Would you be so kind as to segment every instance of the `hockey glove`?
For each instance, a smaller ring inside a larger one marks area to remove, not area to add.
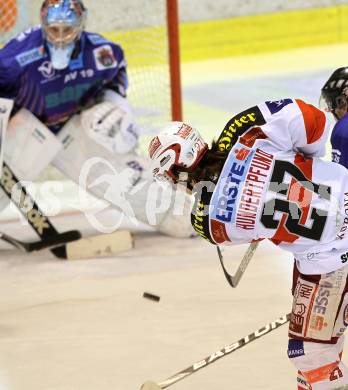
[[[82,127],[86,132],[89,137],[112,153],[121,154],[127,153],[137,146],[138,138],[138,133],[136,124],[134,123],[133,116],[122,109],[118,106],[111,102],[105,101],[81,113],[81,121]]]

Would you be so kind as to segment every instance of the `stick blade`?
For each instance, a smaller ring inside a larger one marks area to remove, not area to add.
[[[156,382],[149,380],[150,381],[146,381],[141,387],[140,390],[162,390],[162,389]]]
[[[109,234],[103,234],[85,238],[83,238],[77,241],[66,244],[66,258],[69,260],[73,260],[93,258],[108,257],[119,254],[120,253],[132,249],[134,245],[133,238],[129,231],[119,231]]]
[[[71,230],[48,237],[36,242],[26,244],[28,252],[37,251],[61,246],[70,242],[73,242],[81,239],[81,233],[77,230]]]

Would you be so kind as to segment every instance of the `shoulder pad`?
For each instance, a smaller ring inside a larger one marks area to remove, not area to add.
[[[265,104],[267,107],[270,113],[273,115],[277,113],[283,109],[285,107],[290,104],[294,103],[294,100],[290,98],[285,98],[285,99],[274,101],[266,101]]]
[[[42,58],[46,56],[46,53],[44,48],[43,43],[42,35],[40,25],[31,29],[26,30],[8,42],[5,47],[1,51],[0,56],[4,59],[10,59],[22,67],[23,67]]]
[[[94,33],[87,33],[87,39],[94,45],[98,45],[108,43],[110,43],[111,42],[102,36],[98,34]]]
[[[22,32],[17,35],[13,40],[18,42],[22,42],[30,38],[31,35],[35,35],[39,34],[37,33],[39,30],[41,35],[41,26],[39,25],[37,25]]]
[[[35,47],[26,51],[23,52],[15,56],[15,58],[19,65],[23,67],[34,62],[39,60],[46,56],[46,54],[45,50],[43,46],[39,47]]]

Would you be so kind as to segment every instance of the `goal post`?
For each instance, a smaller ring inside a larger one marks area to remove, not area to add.
[[[96,2],[92,0],[83,0],[88,10],[88,14],[86,30],[100,33],[109,39],[121,45],[124,50],[128,65],[129,83],[128,98],[135,110],[136,116],[141,126],[147,134],[153,134],[163,127],[163,123],[173,120],[182,120],[181,86],[180,71],[178,12],[178,0],[128,0],[115,5],[114,0],[103,0],[103,2]],[[4,45],[7,41],[28,28],[39,23],[39,12],[42,0],[0,0],[0,47]]]
[[[172,120],[182,121],[182,106],[181,99],[182,95],[181,88],[180,56],[179,33],[179,25],[178,0],[167,0],[167,21],[168,31],[169,53],[169,60],[171,83],[171,108]]]
[[[148,139],[162,129],[166,122],[173,120],[182,120],[182,110],[180,72],[178,0],[130,0],[118,2],[111,0],[83,0],[88,12],[86,31],[96,32],[121,45],[125,53],[128,65],[129,86],[127,96],[134,110],[135,116],[144,133],[140,143],[140,148],[144,153]],[[39,12],[43,0],[0,0],[0,47],[18,34],[39,23]],[[50,167],[40,177],[35,185],[37,201],[43,200],[43,189],[47,181],[58,183],[63,192],[58,194],[64,205],[58,216],[76,214],[76,210],[86,210],[94,208],[96,203],[95,199],[91,197],[81,200],[78,196],[78,190],[75,184],[68,180],[54,168]],[[0,220],[13,221],[13,212],[1,213]],[[53,195],[58,195],[52,188]]]

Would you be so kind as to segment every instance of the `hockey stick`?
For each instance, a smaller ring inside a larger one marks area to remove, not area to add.
[[[24,186],[20,185],[19,191],[14,191],[19,181],[9,166],[3,161],[3,171],[0,182],[0,186],[4,191],[11,201],[13,201],[32,227],[41,238],[41,242],[37,242],[33,247],[50,248],[51,252],[57,257],[61,259],[78,259],[92,257],[111,256],[130,249],[133,247],[133,239],[131,235],[128,231],[119,231],[109,234],[98,235],[93,237],[81,238],[80,232],[76,231],[71,231],[59,233],[40,209],[34,200],[26,190]],[[11,243],[19,248],[22,243],[17,242],[17,246],[12,239]]]
[[[241,348],[278,328],[290,320],[290,313],[283,316],[239,340],[215,352],[204,359],[195,363],[189,367],[179,372],[159,383],[152,381],[147,381],[142,385],[140,390],[159,390],[164,389],[170,386],[192,374],[223,357]]]
[[[226,269],[224,265],[224,263],[223,256],[219,247],[220,246],[217,246],[217,250],[220,262],[221,265],[226,279],[230,285],[234,288],[236,288],[248,265],[250,261],[253,256],[256,249],[259,243],[260,242],[252,242],[249,246],[246,252],[243,257],[241,262],[235,274],[233,275],[229,274]]]
[[[51,248],[74,241],[79,240],[81,236],[80,232],[76,230],[73,230],[58,234],[57,234],[46,239],[41,240],[32,242],[24,242],[16,239],[6,234],[0,232],[0,239],[12,245],[22,251],[29,253],[35,251],[39,251],[45,249]]]
[[[14,202],[19,210],[31,226],[39,236],[43,242],[42,245],[45,245],[45,242],[50,242],[51,237],[58,237],[60,234],[51,223],[47,216],[42,212],[32,197],[27,192],[24,186],[20,185],[19,195],[17,192],[17,199],[13,199],[13,193],[17,186],[20,182],[12,170],[4,160],[3,162],[3,168],[0,182],[0,186],[3,190],[10,200]],[[62,245],[51,249],[51,251],[57,258],[67,259],[66,246]],[[74,238],[79,232],[76,231]]]

